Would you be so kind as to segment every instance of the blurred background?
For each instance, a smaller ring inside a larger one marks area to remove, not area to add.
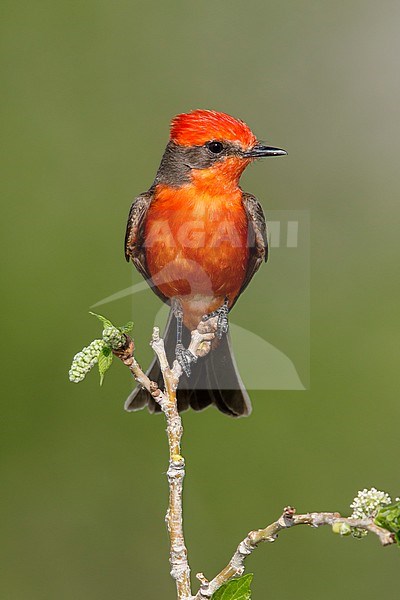
[[[300,1],[145,2],[116,0],[4,2],[2,12],[3,134],[2,301],[2,558],[1,597],[10,600],[95,600],[176,597],[168,566],[168,542],[165,528],[167,451],[163,419],[146,413],[126,414],[122,404],[133,383],[122,364],[113,367],[100,390],[96,372],[78,386],[68,383],[67,372],[73,355],[101,332],[88,310],[94,303],[141,280],[124,260],[122,251],[125,223],[132,198],[151,184],[168,136],[170,117],[198,107],[225,111],[245,120],[262,139],[288,150],[290,156],[257,164],[243,175],[242,186],[259,197],[267,211],[308,211],[310,218],[310,361],[307,331],[296,329],[291,296],[307,275],[292,268],[277,269],[272,258],[256,279],[268,282],[261,306],[256,286],[238,304],[237,323],[256,331],[260,319],[273,340],[286,340],[307,391],[258,390],[252,394],[254,410],[250,418],[234,421],[213,409],[184,415],[184,453],[188,463],[185,490],[185,527],[192,571],[211,577],[224,565],[247,530],[267,525],[289,503],[301,510],[349,510],[349,504],[359,488],[374,486],[400,496],[398,368],[399,225],[398,158],[400,150],[399,3],[394,0]],[[395,594],[400,551],[380,548],[377,539],[341,539],[327,530],[296,529],[282,533],[277,544],[260,547],[247,562],[247,570],[254,573],[254,598],[332,600],[341,597],[368,600]],[[134,299],[127,296],[98,309],[119,325],[133,318],[141,363],[151,358],[147,342],[160,302],[148,291]]]

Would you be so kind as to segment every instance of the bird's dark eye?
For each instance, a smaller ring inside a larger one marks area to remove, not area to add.
[[[223,144],[221,142],[215,141],[211,141],[206,144],[206,146],[210,152],[211,152],[214,154],[218,154],[222,152],[224,148]]]

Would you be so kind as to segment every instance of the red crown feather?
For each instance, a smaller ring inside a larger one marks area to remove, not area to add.
[[[200,146],[211,140],[223,140],[235,142],[239,142],[244,148],[250,148],[256,143],[257,139],[247,125],[242,121],[227,114],[215,111],[198,109],[186,114],[179,114],[172,120],[170,136],[171,140],[180,145],[187,146]]]

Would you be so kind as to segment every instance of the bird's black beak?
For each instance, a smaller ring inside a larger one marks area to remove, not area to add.
[[[287,152],[284,150],[276,147],[264,146],[260,144],[256,144],[252,149],[243,153],[243,158],[258,158],[272,156],[280,156],[287,155]]]

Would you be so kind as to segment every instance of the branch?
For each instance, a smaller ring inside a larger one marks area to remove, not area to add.
[[[208,600],[216,590],[232,578],[241,575],[244,570],[244,561],[261,542],[273,542],[277,539],[279,531],[298,525],[308,525],[314,528],[326,525],[344,524],[371,532],[377,535],[382,545],[386,546],[396,543],[394,535],[387,530],[376,525],[373,519],[358,519],[343,517],[338,513],[324,512],[316,512],[296,515],[293,507],[287,507],[279,519],[263,529],[252,531],[242,540],[228,564],[213,580],[207,581],[202,573],[196,576],[201,582],[201,587],[194,600]]]
[[[126,344],[113,352],[131,371],[136,381],[146,389],[160,406],[167,420],[167,432],[169,448],[169,467],[167,473],[169,488],[169,503],[166,518],[167,527],[170,539],[170,553],[171,575],[176,582],[178,600],[192,600],[190,577],[190,569],[187,557],[187,550],[184,538],[182,508],[183,482],[185,474],[185,461],[181,454],[181,440],[183,429],[181,420],[177,407],[176,391],[182,371],[179,363],[175,360],[171,370],[166,356],[163,339],[159,336],[159,329],[155,327],[152,334],[151,346],[157,356],[163,377],[165,389],[161,391],[156,382],[152,382],[144,372],[134,357],[134,344],[132,339],[126,335]],[[201,322],[196,330],[192,331],[189,349],[195,356],[203,356],[210,351],[210,341],[214,338],[217,321],[217,316],[205,322]]]
[[[183,530],[183,511],[182,507],[183,481],[185,474],[185,461],[181,454],[182,424],[177,405],[176,392],[182,372],[181,366],[176,359],[171,368],[168,362],[163,341],[156,326],[153,330],[151,345],[159,361],[164,383],[164,390],[159,389],[158,384],[150,380],[134,357],[134,342],[127,334],[133,327],[132,321],[121,327],[116,327],[102,315],[91,313],[103,323],[102,339],[94,340],[74,356],[69,373],[69,380],[75,383],[81,382],[94,365],[98,362],[101,385],[105,373],[111,364],[113,355],[119,358],[130,370],[138,384],[148,391],[160,407],[166,418],[169,449],[169,467],[167,472],[169,487],[169,502],[166,519],[170,542],[170,554],[171,574],[175,581],[179,600],[209,600],[220,587],[243,574],[245,560],[261,542],[274,542],[280,531],[298,525],[308,525],[315,528],[329,524],[335,533],[360,537],[370,532],[376,535],[383,546],[400,544],[400,498],[393,503],[388,493],[373,488],[360,490],[350,506],[354,509],[351,517],[343,517],[337,512],[316,512],[297,515],[294,508],[286,507],[279,519],[263,529],[251,531],[240,543],[228,564],[211,582],[201,573],[196,574],[201,588],[194,597],[191,591],[190,572]],[[198,328],[191,332],[188,360],[193,361],[208,354],[217,329],[218,316],[199,322]],[[235,596],[239,584],[249,586],[249,576],[245,576],[246,584],[237,579],[229,584],[228,598]],[[250,595],[245,591],[241,597]]]
[[[181,454],[182,423],[177,407],[176,391],[183,370],[175,359],[171,369],[166,356],[163,339],[159,336],[159,329],[154,327],[151,345],[159,361],[164,381],[164,392],[144,373],[134,356],[134,342],[125,334],[126,343],[122,348],[114,349],[113,353],[130,369],[137,382],[147,390],[160,406],[167,420],[167,431],[169,447],[169,467],[167,472],[169,487],[169,502],[166,520],[170,541],[170,554],[171,574],[176,582],[178,600],[209,600],[216,591],[224,584],[243,573],[245,560],[261,542],[275,542],[280,531],[298,525],[308,525],[314,528],[329,524],[336,532],[347,535],[355,529],[375,534],[384,547],[396,543],[395,534],[375,523],[373,517],[342,517],[338,512],[316,512],[296,515],[295,509],[291,507],[285,508],[280,518],[263,529],[251,531],[240,543],[227,566],[209,582],[201,572],[196,575],[200,582],[200,589],[194,597],[191,592],[190,571],[183,531],[182,505],[183,481],[185,474],[185,461]],[[205,322],[199,323],[197,329],[191,332],[191,341],[189,347],[194,356],[200,357],[205,355],[210,351],[211,341],[215,335],[217,318],[213,318]],[[372,502],[379,504],[385,495],[386,504],[391,502],[387,495],[372,488],[373,496]],[[358,498],[358,504],[363,501]],[[365,491],[358,494],[363,496]]]

